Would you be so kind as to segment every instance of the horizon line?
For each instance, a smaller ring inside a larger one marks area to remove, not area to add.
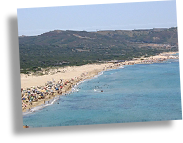
[[[107,31],[132,31],[145,30],[143,31],[147,30],[160,29],[167,29],[174,28],[178,28],[178,26],[174,26],[172,27],[163,27],[159,28],[161,27],[157,28],[158,27],[152,28],[144,28],[130,29],[122,29],[124,30],[120,29],[112,30],[113,29],[109,30],[111,29],[107,30],[108,29],[104,30],[97,29],[95,30],[68,30],[70,29],[66,30],[61,30],[57,29],[45,32],[41,33],[43,34],[29,35],[29,36],[22,34],[23,35],[18,35],[18,37],[28,37],[35,36],[39,36],[46,33],[57,31],[61,31],[66,32],[66,31],[81,32],[92,32],[90,33],[94,32]]]

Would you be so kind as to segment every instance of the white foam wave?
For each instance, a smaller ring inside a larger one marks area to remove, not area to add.
[[[31,113],[41,109],[47,106],[48,106],[52,105],[55,101],[59,99],[59,96],[56,96],[56,97],[50,100],[45,102],[46,103],[32,108],[28,111],[22,113],[23,116]],[[84,82],[87,81],[91,80],[100,76],[103,74],[103,71],[101,72],[97,75],[90,79],[88,79],[78,82],[72,89],[69,93],[66,94],[68,94],[72,92],[76,92],[79,91],[78,86],[79,85]],[[100,91],[95,90],[98,92]]]
[[[101,72],[97,75],[95,75],[92,79],[96,78],[102,75],[104,72],[103,71]],[[91,79],[90,78],[90,80],[91,80]]]
[[[124,66],[120,66],[119,68],[122,69],[120,68],[124,68]]]
[[[58,100],[60,96],[56,96],[56,97],[48,101],[46,101],[46,103],[32,108],[28,111],[22,113],[23,115],[23,116],[34,112],[38,110],[42,109],[53,104],[54,102]]]

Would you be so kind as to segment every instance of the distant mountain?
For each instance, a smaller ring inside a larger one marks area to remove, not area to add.
[[[79,65],[96,62],[103,60],[115,60],[113,59],[127,60],[144,55],[153,55],[165,51],[178,51],[178,45],[177,28],[161,29],[155,28],[157,29],[137,30],[119,30],[111,31],[113,30],[106,31],[88,32],[84,31],[56,30],[52,31],[36,36],[19,36],[20,60],[21,72],[25,72],[29,70],[33,70],[38,69],[38,67],[58,66],[73,65]]]

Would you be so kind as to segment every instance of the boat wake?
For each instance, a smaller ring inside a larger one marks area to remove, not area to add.
[[[94,89],[94,92],[101,92],[101,90]]]

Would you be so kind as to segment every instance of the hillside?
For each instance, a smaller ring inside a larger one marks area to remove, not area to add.
[[[135,57],[139,57],[144,55],[148,56],[157,54],[166,51],[177,51],[178,47],[177,28],[171,28],[167,29],[160,29],[138,30],[126,30],[104,31],[91,32],[81,31],[72,31],[68,30],[64,31],[60,30],[51,31],[37,36],[20,36],[19,40],[20,62],[21,72],[25,73],[30,70],[34,71],[41,69],[37,67],[43,67],[41,68],[56,66],[77,65],[81,65],[89,63],[94,63],[100,61],[115,60],[129,60]]]

